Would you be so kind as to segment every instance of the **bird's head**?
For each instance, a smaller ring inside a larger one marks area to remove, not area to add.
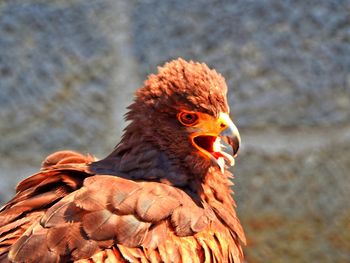
[[[140,129],[144,141],[149,141],[168,154],[168,157],[179,165],[191,170],[193,174],[202,173],[211,166],[218,167],[222,172],[226,164],[233,165],[240,145],[240,136],[238,130],[229,116],[229,109],[226,96],[227,88],[224,78],[214,70],[210,69],[204,64],[186,61],[182,59],[176,59],[158,68],[158,74],[150,75],[146,81],[144,86],[136,92],[135,103],[129,107],[128,119],[132,121],[128,128],[133,130]],[[226,153],[227,149],[232,153]]]

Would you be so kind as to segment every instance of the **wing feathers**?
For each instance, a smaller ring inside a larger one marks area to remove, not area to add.
[[[169,191],[160,185],[156,185],[153,188],[149,187],[140,192],[138,196],[136,207],[136,213],[144,220],[150,222],[157,222],[166,218],[173,212],[175,208],[181,205],[181,203],[179,199],[174,198],[170,195]]]
[[[126,246],[134,247],[140,245],[145,237],[146,234],[151,224],[149,223],[144,222],[140,221],[133,215],[127,215],[125,216],[121,216],[117,226],[116,227],[117,239],[116,239],[119,244],[122,244]]]
[[[10,260],[15,261],[20,261],[31,255],[31,257],[35,257],[36,259],[40,259],[47,250],[46,243],[46,231],[43,227],[36,223],[34,226],[28,229],[10,249],[9,256]]]
[[[118,224],[119,219],[117,215],[113,215],[110,211],[106,210],[102,210],[89,213],[83,216],[81,224],[84,230],[91,239],[99,241],[111,239],[115,238],[115,233],[114,229]]]
[[[91,177],[83,171],[88,170],[82,166],[76,166],[78,170],[74,170],[72,162],[87,162],[79,156],[74,156],[70,153],[62,153],[48,158],[43,165],[44,170],[19,184],[17,196],[5,206],[0,214],[0,258],[3,259],[5,254],[14,262],[54,262],[84,259],[91,259],[83,262],[188,262],[222,262],[222,258],[239,260],[241,253],[236,244],[227,243],[233,234],[219,222],[211,209],[204,204],[201,208],[186,194],[177,188],[165,184],[152,182],[136,182],[114,176],[100,175]],[[210,230],[216,221],[214,228],[221,227],[219,236]],[[218,207],[214,207],[216,214],[220,213],[225,221],[225,211],[217,212]],[[47,205],[52,207],[46,210]]]

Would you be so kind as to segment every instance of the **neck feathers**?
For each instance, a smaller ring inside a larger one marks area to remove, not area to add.
[[[231,173],[227,171],[223,174],[218,170],[212,167],[209,170],[203,181],[202,185],[203,191],[201,195],[201,199],[207,202],[213,210],[217,216],[219,218],[229,227],[233,235],[237,235],[242,242],[246,243],[245,235],[242,227],[235,211],[236,205],[234,201],[232,196],[233,192],[231,188],[233,184],[230,179],[233,177]]]

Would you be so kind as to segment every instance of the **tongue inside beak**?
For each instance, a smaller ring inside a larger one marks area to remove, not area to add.
[[[198,149],[203,153],[209,157],[215,163],[219,166],[222,173],[224,173],[225,165],[227,162],[230,166],[234,166],[235,162],[235,160],[232,155],[222,150],[225,149],[229,148],[222,144],[222,141],[220,137],[207,135],[203,135],[194,138],[194,141]]]
[[[230,166],[234,166],[235,162],[235,160],[232,155],[229,154],[222,150],[223,148],[227,148],[226,146],[221,143],[221,139],[220,137],[216,137],[216,139],[213,145],[213,149],[214,151],[210,154],[214,157],[214,161],[216,161],[219,166],[222,173],[224,173],[225,163],[227,162]]]

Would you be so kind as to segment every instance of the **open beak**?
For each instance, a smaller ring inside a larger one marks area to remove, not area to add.
[[[228,114],[224,113],[220,113],[219,117],[215,118],[207,115],[202,118],[201,122],[197,126],[198,132],[192,134],[192,141],[195,147],[203,154],[207,157],[211,159],[214,163],[218,165],[221,171],[224,172],[225,166],[227,163],[232,167],[235,163],[235,158],[239,149],[241,142],[240,134],[237,128],[230,118]]]

